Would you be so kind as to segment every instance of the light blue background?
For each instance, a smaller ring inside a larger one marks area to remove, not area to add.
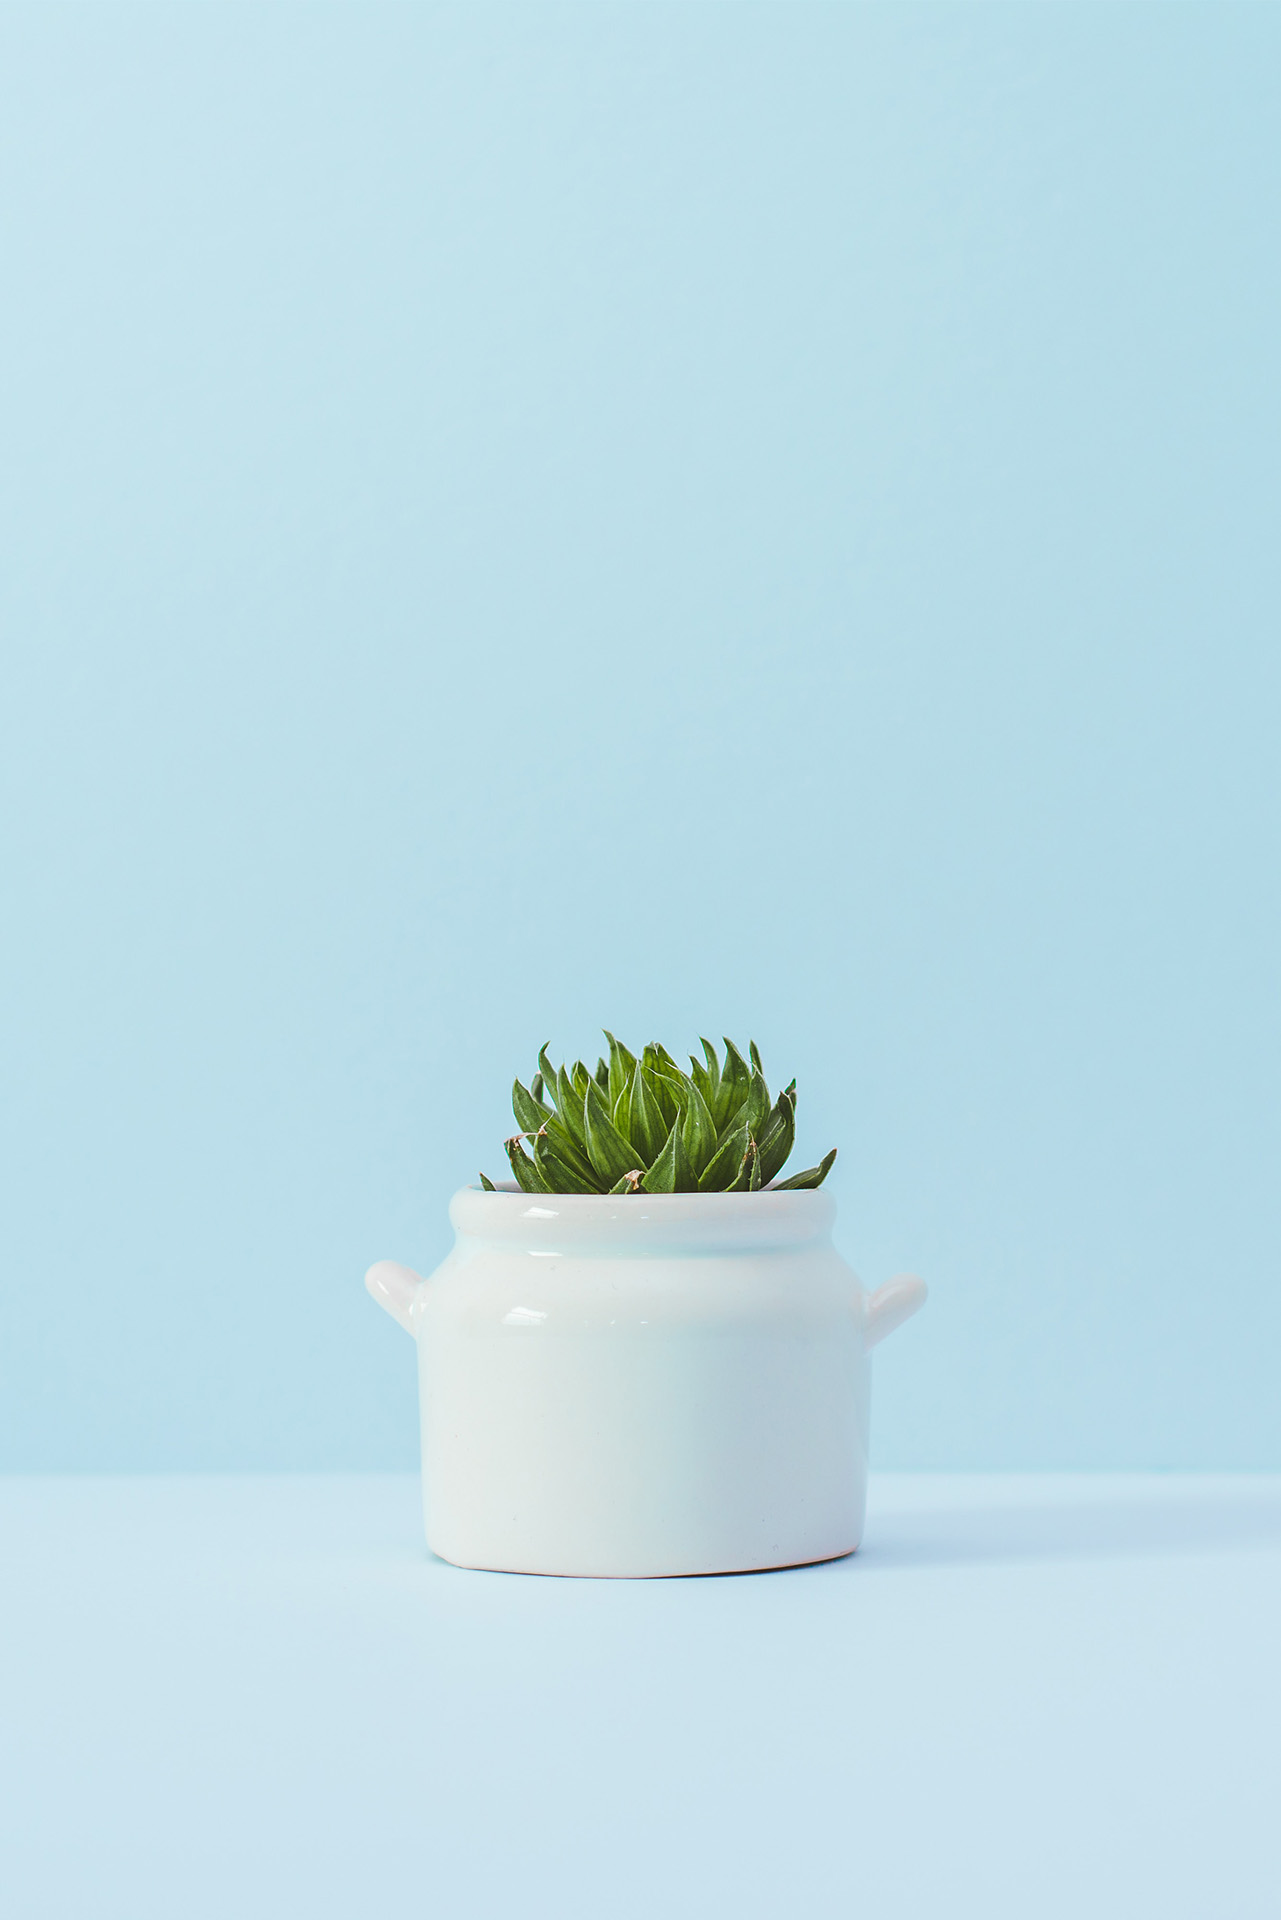
[[[412,1349],[359,1286],[378,1255],[429,1267],[446,1249],[448,1193],[500,1161],[510,1079],[542,1041],[578,1053],[604,1022],[633,1038],[755,1033],[775,1080],[799,1076],[802,1155],[839,1143],[840,1240],[870,1281],[911,1266],[932,1281],[930,1308],[879,1359],[874,1458],[889,1466],[1281,1466],[1278,939],[1281,16],[1274,7],[591,6],[30,8],[0,23],[0,487],[3,491],[4,1084],[0,1464],[18,1469],[409,1466],[416,1441]]]

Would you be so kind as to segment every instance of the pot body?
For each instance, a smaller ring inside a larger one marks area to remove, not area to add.
[[[463,1191],[450,1206],[457,1244],[438,1271],[388,1303],[415,1333],[419,1349],[424,1505],[428,1545],[459,1566],[567,1575],[650,1576],[740,1571],[792,1565],[848,1554],[860,1543],[865,1503],[872,1319],[858,1279],[830,1243],[834,1204],[822,1192],[603,1197]]]

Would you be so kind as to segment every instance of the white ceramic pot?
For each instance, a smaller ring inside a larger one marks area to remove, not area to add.
[[[622,1196],[540,1196],[466,1189],[450,1203],[457,1244],[429,1280],[393,1262],[379,1262],[365,1277],[370,1293],[418,1340],[427,1544],[458,1566],[578,1576],[655,1576],[718,1573],[795,1565],[849,1554],[860,1544],[865,1502],[871,1347],[923,1304],[925,1284],[903,1275],[869,1297],[830,1241],[835,1204],[823,1191]]]

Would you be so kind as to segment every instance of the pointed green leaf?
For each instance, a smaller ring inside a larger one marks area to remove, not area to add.
[[[609,1077],[609,1069],[603,1058],[598,1058],[594,1076],[596,1083],[606,1095],[608,1095]]]
[[[837,1156],[837,1150],[833,1149],[823,1159],[817,1167],[811,1168],[794,1176],[788,1180],[776,1183],[772,1190],[780,1191],[816,1188],[822,1184]]]
[[[696,1190],[696,1184],[682,1143],[680,1122],[675,1122],[655,1163],[644,1176],[643,1189],[650,1193],[685,1192]]]
[[[548,1110],[539,1104],[518,1079],[513,1083],[512,1102],[514,1116],[523,1132],[536,1133],[548,1116]]]
[[[562,1191],[581,1190],[577,1176],[553,1151],[550,1128],[545,1126],[534,1138],[532,1145],[534,1164],[551,1191]]]
[[[541,1072],[536,1072],[532,1079],[530,1089],[533,1099],[540,1104],[543,1104],[544,1086],[543,1076]]]
[[[557,1193],[586,1192],[602,1193],[606,1185],[592,1171],[585,1172],[562,1157],[549,1129],[538,1135],[534,1143],[534,1161],[539,1172],[547,1180],[549,1190]]]
[[[658,1065],[657,1072],[669,1085],[679,1105],[683,1108],[688,1102],[693,1084],[689,1075],[669,1058]]]
[[[689,1077],[693,1085],[697,1087],[706,1105],[711,1108],[714,1101],[714,1091],[705,1068],[695,1057],[691,1055]]]
[[[558,1115],[551,1115],[540,1131],[546,1138],[548,1147],[569,1172],[582,1184],[580,1190],[591,1190],[596,1180],[589,1155],[584,1147],[579,1146]]]
[[[722,1137],[725,1129],[746,1099],[751,1079],[750,1070],[731,1040],[725,1038],[726,1056],[719,1083],[713,1114]]]
[[[675,1144],[675,1190],[679,1192],[697,1192],[697,1177],[684,1144],[683,1130],[677,1129]]]
[[[489,1192],[494,1192],[498,1190],[482,1170],[479,1175],[482,1190]]]
[[[631,1144],[613,1124],[602,1091],[594,1081],[588,1085],[585,1101],[585,1129],[589,1153],[594,1170],[608,1186],[623,1177],[636,1166],[636,1152]]]
[[[752,1039],[749,1043],[749,1054],[752,1067],[758,1073],[763,1074],[761,1059],[756,1043]]]
[[[706,1058],[706,1064],[698,1061],[691,1055],[691,1078],[702,1094],[714,1121],[716,1112],[720,1078],[719,1058],[710,1042],[703,1038],[701,1042]]]
[[[617,1040],[609,1030],[604,1030],[610,1051],[609,1068],[609,1103],[612,1111],[616,1108],[623,1093],[630,1085],[635,1065],[635,1056]]]
[[[625,1139],[632,1140],[632,1123],[631,1116],[632,1094],[630,1079],[623,1088],[611,1110],[611,1116],[615,1126]]]
[[[747,1096],[737,1115],[738,1124],[746,1125],[753,1137],[758,1138],[770,1110],[770,1101],[767,1087],[762,1076],[753,1071],[747,1092]]]
[[[717,1151],[717,1131],[703,1094],[692,1081],[686,1081],[688,1096],[682,1130],[682,1139],[696,1187],[699,1176]]]
[[[640,1164],[649,1168],[661,1153],[670,1124],[651,1094],[642,1062],[636,1061],[629,1090],[625,1096],[627,1126],[621,1129],[629,1139]]]
[[[734,1183],[746,1151],[748,1139],[746,1129],[741,1129],[736,1133],[732,1134],[718,1149],[699,1179],[699,1190],[704,1192],[729,1190]]]
[[[645,1174],[642,1184],[645,1191],[652,1194],[675,1191],[676,1173],[676,1159],[679,1128],[674,1124],[662,1149]]]
[[[544,1089],[548,1097],[553,1101],[557,1100],[558,1072],[550,1063],[546,1044],[539,1052],[538,1067],[544,1083]]]
[[[757,1149],[755,1141],[749,1136],[736,1176],[728,1190],[733,1191],[747,1191],[751,1185],[751,1177],[757,1158]]]
[[[543,1193],[553,1191],[543,1175],[524,1153],[520,1136],[515,1136],[504,1143],[517,1182],[523,1191],[530,1193]]]
[[[557,1075],[557,1107],[562,1124],[582,1153],[587,1155],[586,1140],[583,1122],[583,1094],[576,1092],[568,1072],[562,1066]]]
[[[651,1088],[657,1097],[664,1097],[673,1109],[673,1118],[683,1119],[688,1105],[691,1084],[685,1076],[679,1076],[669,1071],[651,1076]]]
[[[585,1096],[587,1084],[590,1076],[584,1063],[580,1060],[574,1063],[570,1077],[572,1086],[580,1101]]]
[[[649,1067],[648,1076],[651,1089],[668,1100],[673,1110],[670,1118],[675,1119],[678,1115],[683,1119],[693,1092],[693,1082],[663,1049],[655,1049],[658,1059]]]
[[[641,1064],[648,1094],[662,1115],[665,1135],[678,1115],[679,1105],[660,1057],[659,1050],[652,1044],[647,1044],[643,1052]]]
[[[790,1089],[782,1092],[765,1122],[758,1140],[762,1184],[766,1184],[777,1176],[786,1162],[794,1145],[795,1123],[795,1097]]]

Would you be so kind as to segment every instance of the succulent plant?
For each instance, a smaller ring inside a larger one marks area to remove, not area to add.
[[[520,1131],[504,1143],[515,1179],[524,1192],[609,1194],[777,1190],[819,1187],[836,1159],[835,1148],[816,1166],[782,1181],[778,1177],[792,1149],[795,1129],[795,1080],[771,1102],[755,1043],[751,1043],[747,1061],[727,1038],[723,1062],[707,1039],[701,1042],[705,1057],[685,1073],[664,1047],[650,1043],[637,1056],[606,1031],[610,1059],[598,1061],[594,1074],[580,1061],[571,1068],[553,1067],[544,1046],[528,1089],[517,1078],[513,1087],[513,1109]],[[482,1172],[481,1187],[493,1191],[495,1186]]]

